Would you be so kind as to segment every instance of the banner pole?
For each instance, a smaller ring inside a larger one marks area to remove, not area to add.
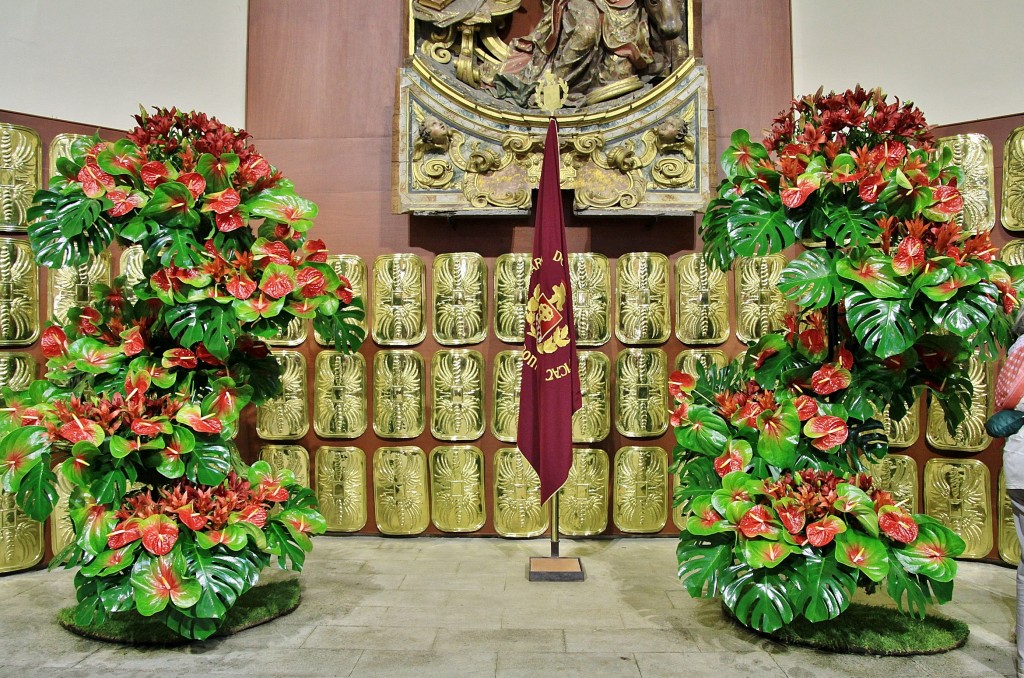
[[[560,490],[552,494],[550,502],[551,506],[551,530],[550,534],[551,548],[551,558],[559,558],[559,498]]]

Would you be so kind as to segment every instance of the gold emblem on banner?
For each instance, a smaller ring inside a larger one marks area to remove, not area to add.
[[[610,361],[607,355],[599,351],[578,351],[577,356],[582,399],[582,407],[572,415],[573,443],[593,443],[604,439],[609,435],[611,423],[610,392]]]
[[[111,255],[109,251],[105,251],[98,255],[90,257],[88,262],[79,266],[72,266],[49,270],[49,288],[51,308],[51,319],[58,324],[66,324],[68,320],[67,314],[70,309],[88,306],[94,303],[93,286],[97,284],[111,285]]]
[[[325,349],[316,356],[314,369],[315,379],[315,396],[313,404],[313,422],[315,434],[324,438],[357,438],[365,432],[367,425],[366,370],[365,358],[359,353],[346,354]]]
[[[508,350],[500,352],[495,356],[493,366],[493,407],[491,428],[494,437],[503,442],[516,442],[518,433],[518,422],[521,387],[522,368],[524,356],[522,350]]]
[[[542,293],[540,284],[536,285],[533,292],[526,305],[525,318],[526,333],[535,339],[538,353],[542,354],[553,353],[569,344],[569,329],[564,313],[564,306],[566,298],[565,283],[559,283],[551,288],[550,293]]]
[[[430,454],[429,463],[431,479],[431,514],[434,525],[443,532],[458,533],[473,532],[481,529],[486,521],[483,454],[477,447],[465,445],[435,447]]]
[[[328,531],[347,532],[356,532],[363,528],[367,520],[365,456],[361,449],[354,447],[324,447],[317,448],[315,459],[316,475],[316,492],[320,510],[325,517]]]
[[[43,524],[31,519],[17,507],[14,494],[0,490],[0,573],[12,572],[29,568],[40,562],[44,554],[45,549]]]
[[[924,505],[925,513],[935,518],[952,530],[966,542],[963,558],[981,558],[987,556],[993,546],[990,473],[986,465],[978,460],[948,459],[936,458],[926,462],[924,474]]]
[[[888,454],[879,461],[869,462],[869,469],[875,480],[875,486],[890,493],[895,502],[905,508],[911,513],[917,513],[919,504],[918,499],[918,479],[917,462],[910,456],[899,454]]]
[[[292,440],[302,438],[308,432],[309,426],[307,399],[307,379],[305,358],[300,352],[285,350],[271,352],[282,369],[283,393],[257,407],[256,416],[256,430],[259,437],[268,440]]]
[[[657,533],[665,527],[668,515],[667,506],[668,492],[667,453],[660,447],[629,446],[620,449],[615,457],[613,512],[613,522],[620,531],[634,533]]]
[[[998,482],[999,491],[998,508],[998,549],[1001,559],[1008,564],[1016,566],[1021,562],[1021,545],[1016,533],[1011,503],[1005,485],[1005,474],[1000,470]]]
[[[427,461],[423,450],[416,446],[380,447],[374,453],[373,466],[375,518],[378,529],[382,534],[395,535],[408,535],[419,534],[427,528],[430,518],[428,505]]]
[[[263,445],[260,451],[260,459],[269,463],[276,473],[287,468],[294,473],[296,482],[305,487],[310,487],[310,474],[309,469],[310,465],[308,451],[302,445]]]
[[[573,453],[573,461],[566,481],[559,493],[559,532],[568,536],[588,536],[603,533],[607,528],[609,469],[608,454],[603,450],[590,448],[586,449],[574,448]]]
[[[578,346],[601,346],[610,339],[611,329],[611,290],[609,262],[606,256],[595,253],[569,253],[570,284],[572,292],[573,313]]]
[[[546,69],[541,76],[535,91],[537,108],[551,116],[563,106],[569,95],[569,86],[565,80],[555,75],[550,69]]]
[[[495,453],[493,462],[495,471],[494,488],[494,528],[501,536],[521,538],[532,537],[542,534],[547,530],[549,523],[548,513],[540,499],[540,480],[538,474],[517,448],[500,448]]]

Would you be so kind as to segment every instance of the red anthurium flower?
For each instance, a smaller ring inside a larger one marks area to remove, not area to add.
[[[839,348],[837,352],[836,359],[837,364],[842,368],[848,370],[852,369],[853,365],[853,356],[852,352],[845,348]]]
[[[833,416],[817,416],[808,420],[804,426],[804,434],[813,439],[812,444],[819,450],[826,451],[845,442],[849,434],[849,429],[847,424],[842,418]]]
[[[933,188],[933,198],[935,202],[931,207],[932,210],[943,215],[952,215],[962,211],[964,204],[962,196],[955,186],[950,185],[948,186],[940,186]]]
[[[250,523],[262,529],[266,524],[268,516],[266,511],[262,506],[250,505],[242,509],[240,513],[242,521]]]
[[[762,505],[756,505],[747,511],[738,524],[738,528],[746,537],[751,538],[775,533],[777,529],[772,525],[773,517],[768,508]]]
[[[86,307],[81,310],[78,322],[77,329],[80,334],[91,336],[99,335],[101,332],[96,323],[102,323],[102,316],[99,311],[91,307]]]
[[[217,366],[223,365],[223,362],[212,355],[208,350],[203,343],[199,343],[196,348],[196,357],[201,361],[207,364]]]
[[[314,268],[302,268],[297,271],[296,278],[296,282],[301,295],[305,298],[310,298],[322,295],[325,291],[327,282],[325,276],[318,270]]]
[[[120,548],[128,544],[141,538],[142,536],[137,519],[129,519],[121,522],[108,534],[108,548],[113,549]]]
[[[880,173],[876,173],[866,177],[860,181],[859,190],[859,196],[865,202],[872,204],[876,202],[880,193],[886,182],[882,177]]]
[[[115,188],[115,181],[113,177],[101,169],[96,163],[95,159],[90,158],[78,173],[77,180],[81,183],[84,193],[91,198],[97,198],[103,195],[107,191]]]
[[[98,431],[101,441],[103,434],[102,429],[99,424],[91,420],[75,418],[75,419],[62,425],[57,432],[58,436],[72,443],[76,443],[84,441],[94,442]]]
[[[323,240],[316,239],[314,240],[307,240],[303,245],[301,249],[305,257],[305,261],[316,263],[326,263],[327,259],[328,251]]]
[[[802,205],[806,200],[819,187],[806,179],[799,179],[795,187],[783,188],[780,192],[782,203],[787,207],[792,208],[796,208]]]
[[[154,555],[160,556],[165,555],[171,551],[178,538],[179,531],[176,523],[169,516],[159,514],[148,517],[141,521],[139,527],[142,537],[143,548]]]
[[[898,509],[882,512],[878,517],[879,528],[888,536],[892,539],[904,543],[909,543],[913,541],[917,538],[919,530],[918,526],[911,515]]]
[[[234,188],[227,188],[222,191],[210,194],[206,197],[206,201],[200,211],[212,211],[219,215],[227,214],[235,210],[240,205],[240,195]]]
[[[195,369],[198,365],[196,355],[190,350],[182,348],[167,349],[163,354],[162,365],[167,368],[176,367],[181,367],[185,369]]]
[[[894,271],[899,275],[907,275],[915,271],[923,265],[925,260],[925,251],[924,246],[918,238],[908,235],[901,241],[893,258],[892,266]]]
[[[179,520],[190,529],[194,531],[202,530],[206,525],[208,517],[195,512],[192,501],[190,503],[175,510]]]
[[[226,285],[227,291],[236,298],[242,300],[248,299],[257,289],[257,283],[250,278],[246,272],[243,270],[236,275],[230,277]]]
[[[678,398],[683,397],[694,389],[696,385],[696,380],[694,376],[679,371],[675,371],[669,376],[668,387],[669,392],[673,397]]]
[[[222,232],[230,232],[239,229],[245,225],[242,216],[238,210],[234,210],[223,214],[219,213],[215,214],[215,222],[218,230]]]
[[[107,210],[108,214],[115,217],[124,215],[136,208],[141,207],[144,203],[143,197],[136,193],[132,193],[122,190],[108,190],[107,197],[114,203],[112,207]]]
[[[670,422],[671,426],[676,427],[680,426],[684,420],[687,420],[689,404],[687,401],[681,401],[671,415],[670,418]]]
[[[811,385],[815,392],[820,395],[828,395],[848,387],[851,382],[851,375],[849,370],[830,364],[826,364],[813,373],[811,379]]]
[[[755,427],[757,418],[765,409],[760,403],[753,399],[750,399],[734,413],[731,420],[734,425],[745,425],[751,427]]]
[[[146,347],[140,326],[134,326],[121,333],[121,337],[124,343],[122,347],[125,355],[129,357],[136,355],[143,351]]]
[[[810,354],[815,355],[823,353],[827,350],[825,333],[822,328],[810,327],[799,334],[800,341]]]
[[[276,241],[269,241],[264,243],[258,243],[254,246],[253,253],[255,259],[269,258],[271,263],[291,265],[291,251],[284,242]]]
[[[168,174],[167,168],[163,163],[156,161],[150,161],[141,166],[140,172],[140,176],[143,182],[148,188],[152,189],[167,180]]]
[[[40,339],[42,352],[45,358],[50,358],[59,357],[67,355],[68,343],[66,334],[60,326],[52,325],[43,331]]]
[[[789,504],[782,504],[775,507],[777,513],[782,524],[790,534],[799,534],[803,529],[806,522],[806,516],[804,506],[796,501]]]
[[[797,410],[800,421],[806,421],[818,414],[819,407],[817,401],[805,394],[799,396],[792,401]]]
[[[347,305],[351,303],[354,295],[354,293],[348,280],[344,276],[340,276],[341,284],[335,290],[335,294],[342,303]]]
[[[189,172],[179,176],[177,180],[186,186],[194,199],[198,199],[202,195],[206,188],[206,180],[202,175],[196,172]]]
[[[824,518],[806,526],[806,534],[808,541],[812,546],[820,548],[832,542],[835,536],[841,532],[845,531],[845,524],[838,518],[834,516],[827,516]]]
[[[284,297],[295,289],[295,283],[290,275],[284,271],[279,272],[272,272],[264,278],[262,289],[267,296],[275,299]]]
[[[254,154],[241,163],[239,170],[239,174],[247,184],[254,184],[260,179],[269,176],[271,172],[271,167],[268,161],[258,154]]]
[[[149,419],[140,419],[133,420],[131,427],[131,431],[137,435],[151,437],[155,437],[161,434],[165,428],[163,424]]]
[[[266,500],[272,502],[279,502],[286,501],[289,495],[288,491],[277,481],[266,478],[261,483],[260,488],[263,493]]]
[[[735,471],[742,471],[744,467],[742,458],[738,454],[728,451],[726,453],[714,459],[713,465],[716,472],[722,478],[729,473]]]
[[[709,505],[706,505],[699,515],[699,520],[702,526],[709,529],[724,518]]]

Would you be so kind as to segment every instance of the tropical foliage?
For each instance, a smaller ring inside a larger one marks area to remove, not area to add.
[[[261,403],[281,392],[280,370],[265,341],[294,318],[307,318],[342,350],[354,350],[362,340],[362,303],[328,264],[325,243],[304,236],[317,212],[248,142],[248,136],[202,114],[160,109],[136,117],[139,127],[115,143],[93,138],[74,144],[70,157],[57,160],[60,175],[37,194],[28,235],[39,262],[50,267],[82,265],[112,244],[143,246],[145,279],[130,286],[123,277],[93,290],[93,304],[71,310],[67,324],[47,327],[40,339],[48,373],[24,392],[3,391],[6,407],[0,415],[0,482],[29,516],[41,521],[54,510],[58,472],[73,486],[68,505],[75,539],[53,562],[76,568],[80,624],[131,608],[163,620],[173,631],[194,639],[210,636],[236,599],[258,581],[260,572],[275,556],[280,566],[300,570],[312,536],[326,529],[312,493],[286,471],[275,473],[263,461],[248,468],[232,450],[241,410],[250,402]]]

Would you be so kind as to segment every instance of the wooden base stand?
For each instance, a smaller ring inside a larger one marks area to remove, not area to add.
[[[576,557],[531,557],[529,566],[528,581],[556,581],[560,582],[579,581],[584,581],[585,575],[581,560]]]

